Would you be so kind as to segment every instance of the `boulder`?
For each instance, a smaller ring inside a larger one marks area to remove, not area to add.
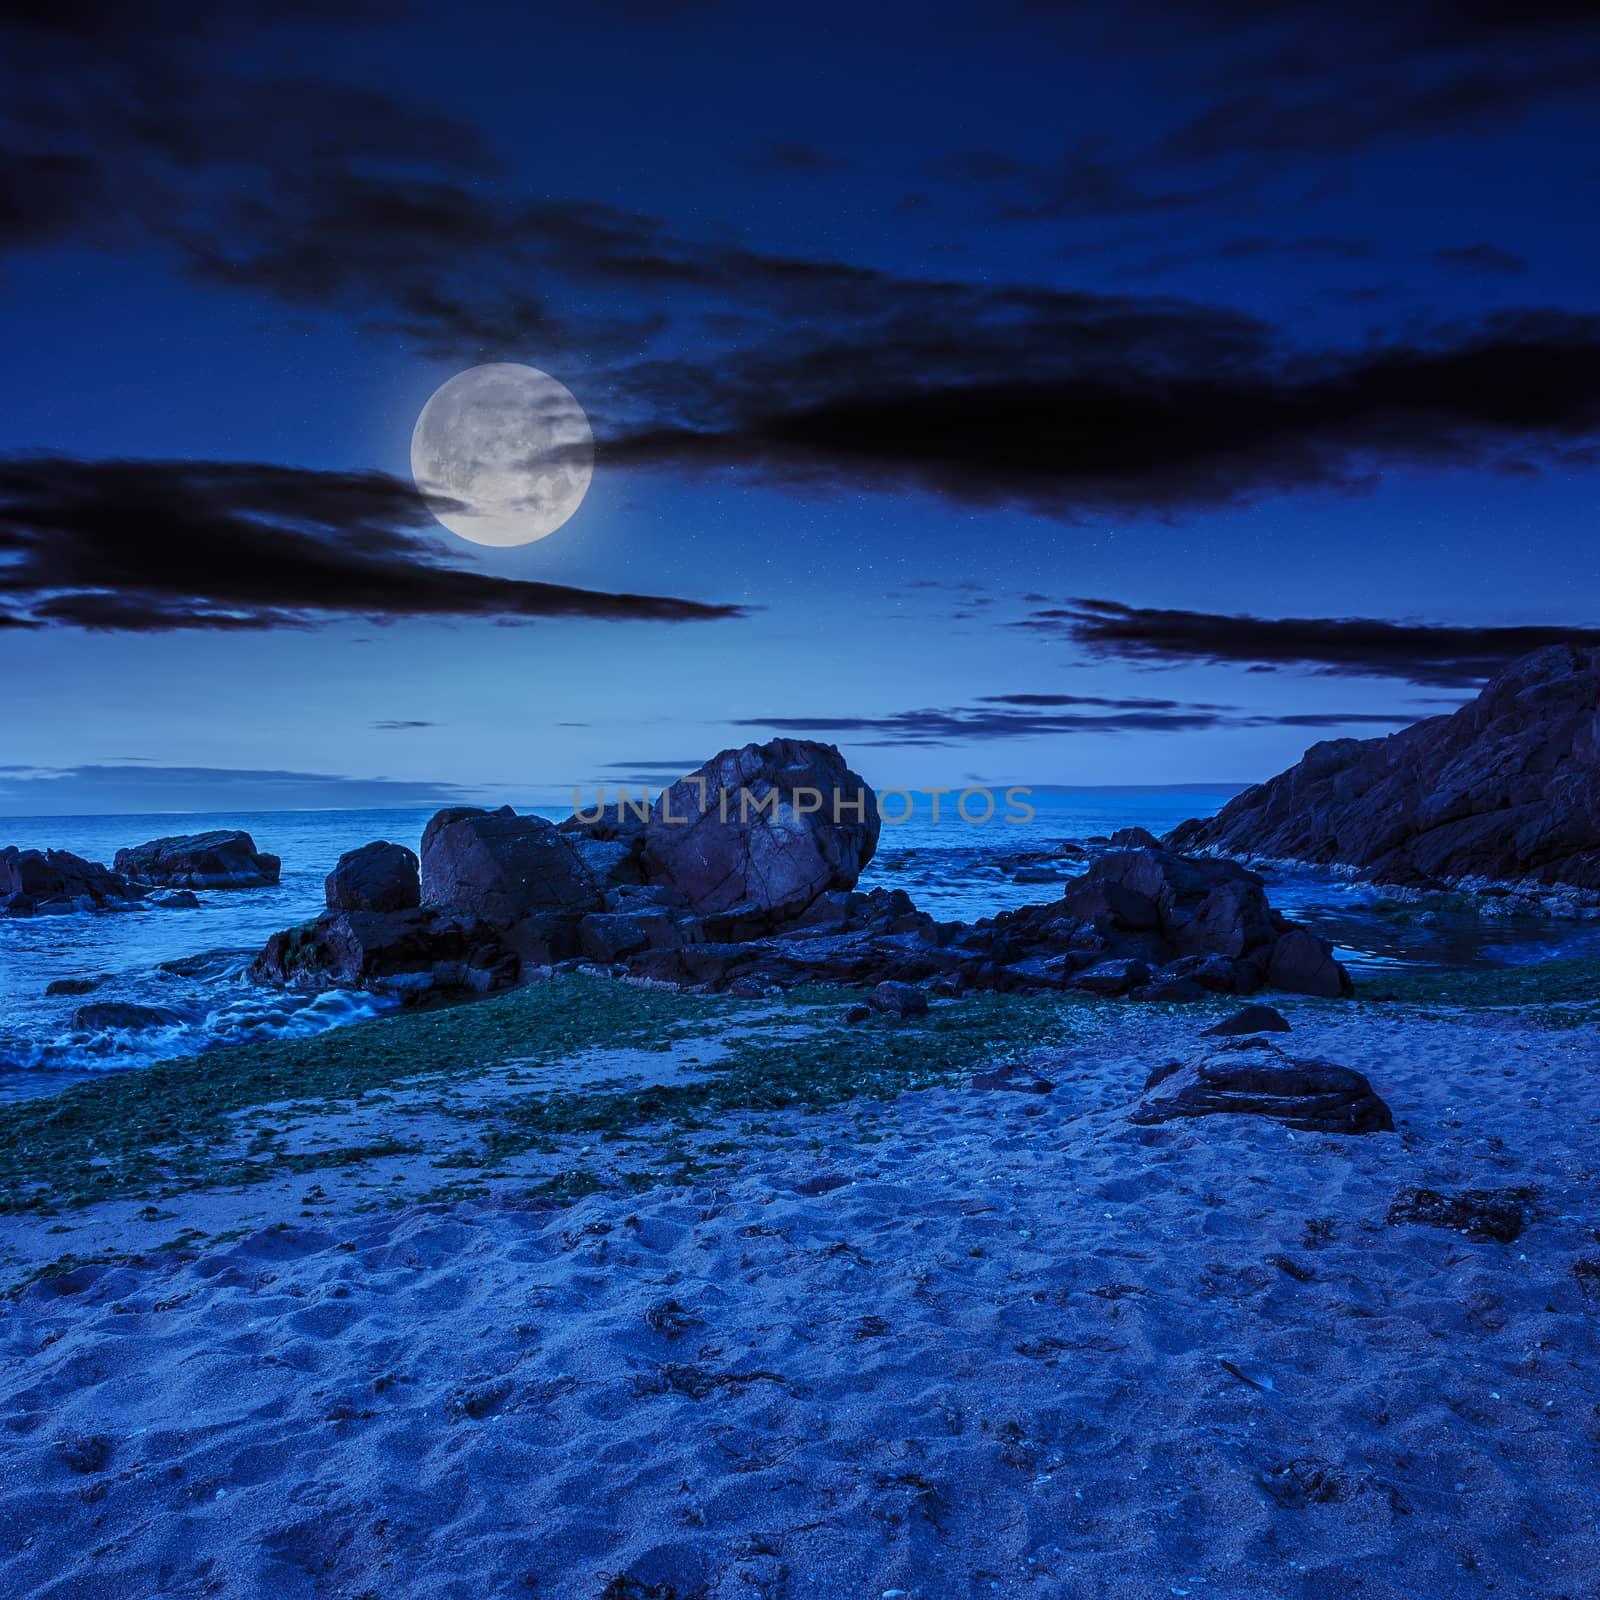
[[[74,1028],[89,1031],[112,1029],[139,1031],[160,1027],[181,1025],[190,1020],[184,1013],[173,1008],[121,1002],[98,1002],[78,1007],[71,1020]]]
[[[1295,928],[1281,935],[1273,944],[1267,970],[1267,980],[1273,987],[1286,991],[1328,998],[1350,998],[1354,992],[1353,982],[1345,968],[1335,960],[1328,942],[1303,928]]]
[[[485,993],[512,986],[519,976],[519,960],[487,923],[470,915],[427,906],[395,911],[330,911],[310,923],[274,934],[249,971],[257,981],[298,988],[350,987],[414,998],[439,993]]]
[[[0,914],[20,916],[37,914],[109,909],[123,906],[139,897],[139,891],[119,873],[66,851],[7,848],[0,850]]]
[[[1294,768],[1235,797],[1211,819],[1187,821],[1167,837],[1168,848],[1351,866],[1370,881],[1410,884],[1448,883],[1468,879],[1600,889],[1600,651],[1553,645],[1522,658],[1501,671],[1469,705],[1383,738],[1319,742]]]
[[[573,838],[543,818],[520,815],[508,806],[494,812],[461,807],[437,814],[423,831],[420,884],[425,902],[483,921],[530,967],[577,954],[577,921],[586,913],[602,909],[603,888],[580,857]]]
[[[657,796],[645,832],[643,862],[648,880],[678,888],[696,914],[737,917],[756,931],[777,927],[802,915],[823,893],[851,889],[876,848],[879,824],[875,794],[833,747],[803,740],[782,739],[723,752]]]
[[[924,991],[908,983],[887,980],[877,984],[867,996],[867,1004],[878,1012],[902,1018],[925,1015],[929,1009],[928,999]]]
[[[385,841],[376,841],[343,854],[325,882],[325,899],[328,910],[387,912],[417,908],[421,902],[418,858],[409,848]]]
[[[1290,1032],[1292,1026],[1275,1008],[1260,1004],[1246,1007],[1208,1029],[1203,1030],[1203,1036],[1241,1036],[1266,1032]]]
[[[1321,1133],[1354,1134],[1393,1130],[1392,1114],[1362,1073],[1318,1059],[1290,1057],[1267,1039],[1251,1037],[1228,1040],[1187,1062],[1171,1062],[1153,1072],[1145,1082],[1146,1097],[1131,1115],[1134,1124],[1151,1125],[1177,1119],[1226,1113],[1263,1115],[1294,1129]]]
[[[258,851],[250,834],[239,830],[216,830],[194,835],[165,837],[118,851],[113,862],[116,871],[141,884],[183,889],[206,890],[267,887],[279,883],[281,865],[279,857]]]

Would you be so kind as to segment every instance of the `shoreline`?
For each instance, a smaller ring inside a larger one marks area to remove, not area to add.
[[[469,1569],[475,1592],[620,1597],[1089,1595],[1382,1596],[1578,1593],[1600,1554],[1588,1482],[1600,1393],[1600,963],[1469,976],[1410,979],[1396,1001],[1272,998],[1293,1026],[1282,1045],[1364,1070],[1395,1111],[1395,1134],[1303,1135],[1253,1115],[1136,1128],[1128,1120],[1149,1067],[1187,1052],[1231,1001],[1177,1006],[999,995],[936,1003],[925,1019],[842,1024],[843,992],[815,988],[767,1001],[674,993],[574,974],[461,1008],[367,1021],[311,1039],[203,1057],[0,1111],[7,1209],[0,1366],[10,1449],[0,1489],[13,1528],[0,1550],[12,1592],[456,1596]],[[1527,1226],[1509,1243],[1388,1217],[1399,1196],[1416,1189],[1524,1193]],[[1027,1063],[1051,1092],[974,1091],[972,1074],[1005,1058]]]
[[[5,1109],[7,1293],[0,1305],[1,1404],[16,1445],[0,1475],[0,1504],[43,1536],[0,1546],[13,1594],[459,1595],[468,1569],[475,1594],[724,1597],[1169,1594],[1402,1597],[1578,1593],[1600,1554],[1582,1461],[1592,1458],[1600,1333],[1584,1263],[1600,1254],[1594,1185],[1600,1070],[1591,963],[1575,963],[1540,990],[1523,973],[1445,1005],[1424,986],[1401,1003],[1282,1001],[1292,1047],[1365,1069],[1395,1110],[1397,1133],[1333,1139],[1242,1116],[1138,1129],[1127,1121],[1146,1070],[1231,1008],[982,996],[935,1006],[927,1019],[843,1029],[829,989],[767,1002],[664,993],[576,975],[452,1011],[376,1021],[274,1049],[242,1086],[206,1058],[154,1070],[125,1147],[59,1166],[68,1132],[99,1142],[113,1107],[92,1089],[52,1119]],[[1385,1219],[1398,1194],[1414,1188],[1534,1190],[1526,1232],[1508,1244]],[[1051,1093],[972,1090],[972,1072],[1005,1056],[1032,1063]],[[145,1160],[165,1117],[171,1160]]]

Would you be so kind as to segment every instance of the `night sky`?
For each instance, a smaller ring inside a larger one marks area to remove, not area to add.
[[[574,784],[667,778],[724,746],[787,732],[837,741],[872,782],[1106,785],[1252,781],[1291,763],[1316,738],[1378,734],[1460,702],[1502,661],[1551,638],[1600,635],[1595,499],[1600,490],[1600,9],[1591,3],[1083,4],[420,6],[31,3],[0,22],[0,682],[6,686],[0,813],[428,802],[462,788],[531,803]],[[540,544],[484,551],[440,529],[410,484],[411,425],[440,382],[480,361],[523,361],[557,376],[587,408],[598,440],[593,486],[573,520]]]

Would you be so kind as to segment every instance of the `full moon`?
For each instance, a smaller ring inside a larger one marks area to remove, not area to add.
[[[584,498],[593,474],[593,437],[584,409],[564,385],[535,367],[511,363],[489,363],[463,371],[438,388],[422,410],[412,434],[411,462],[414,481],[442,525],[461,537],[482,546],[511,547],[542,540],[567,522]]]

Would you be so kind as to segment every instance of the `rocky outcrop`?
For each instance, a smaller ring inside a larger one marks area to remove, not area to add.
[[[604,910],[602,883],[585,863],[571,837],[543,818],[520,815],[508,806],[494,812],[461,808],[441,813],[429,823],[422,840],[421,887],[424,903],[476,918],[495,931],[529,968],[579,954],[578,920],[588,912]]]
[[[160,838],[135,847],[118,850],[114,860],[115,871],[140,884],[195,890],[271,887],[279,882],[281,863],[277,856],[258,851],[250,834],[239,830],[216,830],[195,835]]]
[[[980,925],[969,943],[986,941],[993,958],[1031,988],[1075,988],[1106,996],[1146,992],[1154,999],[1194,998],[1199,992],[1250,993],[1266,985],[1335,999],[1354,993],[1348,973],[1333,957],[1331,944],[1271,910],[1260,877],[1230,861],[1180,856],[1164,849],[1114,850],[1101,855],[1056,903],[1021,908]]]
[[[1102,996],[1174,1001],[1198,999],[1209,993],[1250,993],[1272,982],[1336,999],[1354,988],[1326,942],[1270,910],[1258,877],[1231,862],[1175,857],[1170,852],[1138,850],[1104,854],[1060,901],[1011,911],[974,925],[935,922],[899,890],[826,894],[803,916],[770,935],[738,939],[718,936],[716,918],[679,921],[680,943],[656,945],[623,958],[628,971],[654,979],[723,988],[741,977],[781,984],[821,980],[868,987],[886,981],[932,987],[1030,992],[1075,991]]]
[[[1231,800],[1214,818],[1183,823],[1166,840],[1170,848],[1351,866],[1369,881],[1425,886],[1475,878],[1600,890],[1600,652],[1555,645],[1520,659],[1491,681],[1474,701],[1449,715],[1429,719],[1383,739],[1329,741],[1313,746],[1295,767]]]
[[[119,873],[66,851],[7,848],[0,850],[0,915],[22,916],[120,908],[138,900],[140,892]]]
[[[875,794],[833,747],[803,740],[782,739],[723,752],[658,795],[644,832],[643,860],[647,881],[677,889],[697,915],[718,917],[750,934],[770,930],[802,916],[825,892],[851,890],[876,849],[880,825]]]
[[[417,908],[421,901],[418,857],[408,848],[385,841],[376,841],[342,855],[325,882],[325,902],[330,911],[391,912]]]
[[[510,809],[453,808],[435,815],[423,832],[419,886],[408,850],[380,842],[343,857],[327,883],[329,911],[315,922],[276,936],[253,969],[264,981],[399,987],[499,987],[508,953],[522,979],[560,963],[593,963],[641,979],[755,995],[798,982],[825,981],[877,990],[870,1007],[916,1016],[929,997],[974,989],[1029,992],[1069,991],[1173,1002],[1275,986],[1335,998],[1352,989],[1329,944],[1270,910],[1258,875],[1227,861],[1186,858],[1146,844],[1137,830],[1121,836],[1130,847],[1105,851],[1055,899],[970,925],[936,922],[900,891],[850,889],[877,844],[876,796],[830,746],[781,739],[723,753],[660,797],[647,819],[627,811],[573,816],[558,827]]]
[[[1250,1037],[1225,1041],[1188,1062],[1173,1061],[1151,1073],[1145,1084],[1146,1098],[1133,1112],[1131,1120],[1140,1126],[1216,1114],[1250,1114],[1268,1117],[1293,1129],[1332,1134],[1358,1134],[1394,1130],[1391,1112],[1362,1073],[1318,1059],[1292,1057],[1264,1038]]]
[[[302,988],[349,987],[412,998],[451,992],[482,994],[512,986],[519,979],[519,960],[490,926],[474,916],[428,907],[403,910],[329,912],[310,923],[274,934],[249,971],[257,981]]]

